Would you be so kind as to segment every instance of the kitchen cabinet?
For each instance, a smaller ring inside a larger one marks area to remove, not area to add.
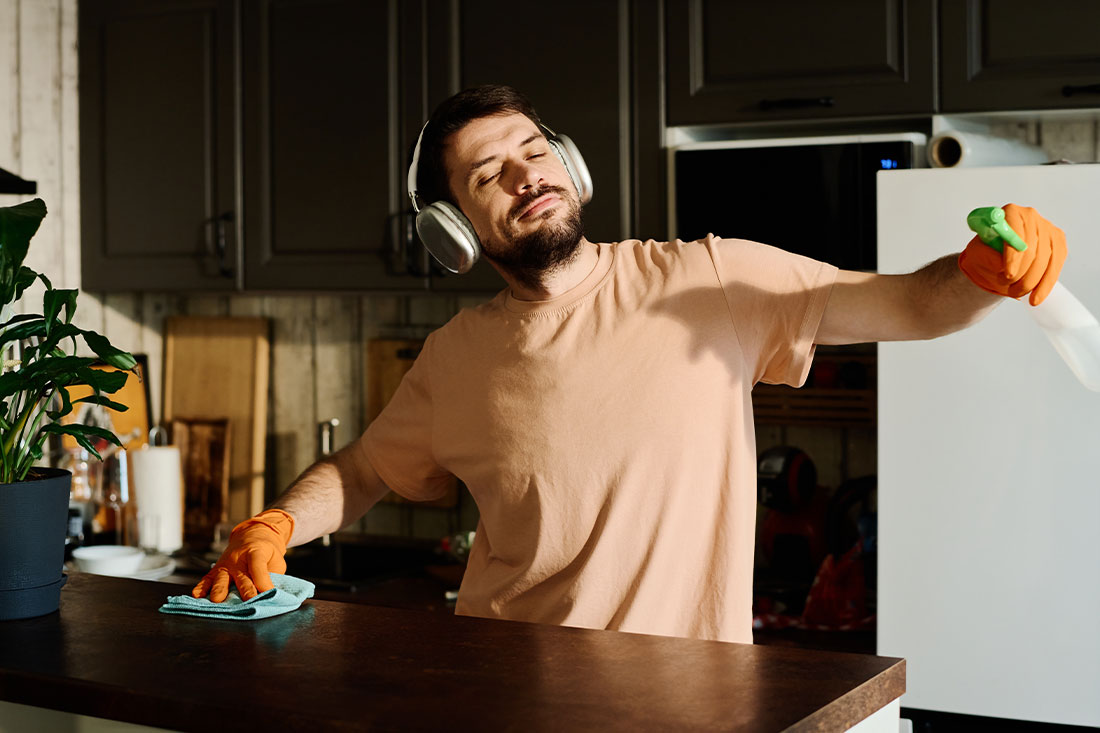
[[[554,11],[571,22],[550,24],[544,12],[514,7],[504,14],[489,0],[355,2],[351,0],[170,0],[152,3],[87,0],[80,5],[83,238],[83,285],[90,290],[419,290],[492,292],[504,283],[486,262],[464,277],[442,272],[415,238],[404,182],[408,161],[422,123],[439,102],[463,88],[482,83],[509,83],[529,95],[549,126],[575,139],[593,173],[597,196],[584,212],[588,237],[604,242],[628,237],[640,223],[651,236],[663,230],[663,162],[660,155],[659,61],[654,54],[660,23],[657,0],[594,4],[570,0]]]
[[[244,198],[244,290],[369,290],[424,289],[428,281],[405,261],[400,213],[408,203],[405,187],[406,151],[416,139],[406,119],[421,116],[414,76],[405,68],[402,53],[419,54],[419,34],[410,33],[405,3],[350,0],[245,0],[242,7],[243,176]]]
[[[952,0],[941,3],[941,70],[943,111],[953,113],[1018,109],[1027,110],[1100,107],[1100,42],[1095,31],[1100,24],[1100,5],[1072,0],[1048,0],[1038,4],[1024,0]]]
[[[875,115],[931,114],[935,106],[933,0],[863,0],[841,3],[822,3],[809,0],[783,3],[732,3],[719,0],[689,0],[667,3],[668,124],[679,125],[840,118]]]
[[[418,97],[404,89],[398,50],[421,53],[417,34],[405,35],[404,2],[265,0],[164,0],[155,3],[84,0],[80,5],[80,42],[83,288],[93,290],[424,290],[428,279],[408,266],[397,238],[406,197],[404,189],[407,101]]]
[[[232,72],[236,58],[239,21],[236,5],[228,0],[175,0],[168,2],[82,0],[79,6],[80,142],[82,275],[85,290],[233,290],[238,284],[240,247],[240,191],[236,181],[238,148],[238,88]]]

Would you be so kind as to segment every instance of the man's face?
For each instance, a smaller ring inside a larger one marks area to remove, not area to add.
[[[452,192],[460,208],[474,226],[485,254],[526,284],[539,282],[539,275],[570,261],[579,250],[582,234],[579,197],[563,165],[536,124],[521,113],[489,116],[472,121],[450,138],[444,156]]]

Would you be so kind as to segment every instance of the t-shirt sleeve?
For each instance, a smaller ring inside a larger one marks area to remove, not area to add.
[[[360,439],[362,449],[374,469],[390,489],[407,499],[415,501],[425,501],[441,498],[454,481],[454,477],[435,460],[433,449],[433,400],[430,375],[430,352],[431,336],[410,370],[405,374],[393,396],[383,410],[370,424]]]
[[[838,270],[835,266],[757,242],[708,236],[706,243],[725,294],[739,343],[755,382],[801,386],[807,378],[815,349],[814,341]]]

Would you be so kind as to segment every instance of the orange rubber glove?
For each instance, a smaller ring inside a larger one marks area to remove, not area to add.
[[[284,556],[294,528],[294,518],[281,509],[269,509],[239,524],[232,530],[228,545],[215,565],[192,590],[192,597],[201,598],[208,594],[212,602],[220,603],[228,597],[230,580],[235,584],[242,599],[246,600],[274,587],[269,574],[273,572],[283,574],[287,568]]]
[[[959,267],[978,286],[991,293],[1016,298],[1030,293],[1029,303],[1034,306],[1039,304],[1047,297],[1057,280],[1067,255],[1066,238],[1063,231],[1044,218],[1033,208],[1008,204],[1003,207],[1006,222],[1028,245],[1023,253],[1005,243],[1001,253],[987,245],[976,235],[959,256]]]

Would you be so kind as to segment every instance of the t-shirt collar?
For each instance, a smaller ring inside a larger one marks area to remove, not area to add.
[[[611,269],[613,258],[613,247],[607,244],[594,244],[582,238],[582,246],[597,248],[597,261],[591,272],[578,284],[564,293],[549,299],[532,301],[520,300],[513,297],[510,291],[506,295],[504,305],[509,312],[528,314],[561,310],[577,302],[595,290]]]

